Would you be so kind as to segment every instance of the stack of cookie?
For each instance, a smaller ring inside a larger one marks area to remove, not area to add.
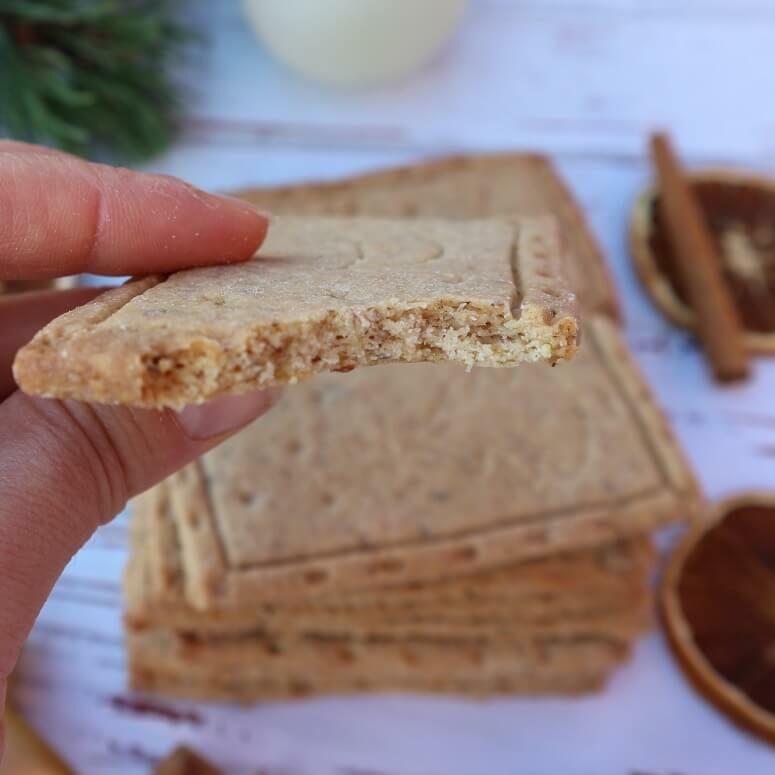
[[[543,158],[511,155],[443,161],[332,184],[242,193],[246,198],[274,212],[470,218],[553,213],[561,223],[573,261],[569,271],[584,312],[584,343],[574,361],[556,368],[464,369],[438,364],[392,365],[318,377],[290,388],[278,406],[258,423],[136,501],[132,527],[132,551],[126,579],[128,649],[133,686],[193,697],[248,700],[308,693],[392,690],[447,691],[467,694],[580,692],[600,687],[650,622],[651,530],[689,515],[698,502],[694,480],[622,342],[610,277],[574,203]]]

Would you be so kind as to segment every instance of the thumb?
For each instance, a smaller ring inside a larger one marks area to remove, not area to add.
[[[33,398],[17,391],[0,405],[0,698],[3,681],[10,673],[37,614],[64,566],[95,529],[123,508],[127,500],[189,462],[264,412],[275,396],[269,391],[226,397],[201,406],[189,406],[180,413],[148,411]]]

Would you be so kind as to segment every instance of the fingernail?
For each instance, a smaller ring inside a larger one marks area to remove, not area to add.
[[[220,206],[225,204],[243,211],[252,215],[257,215],[270,223],[274,217],[268,212],[256,206],[247,200],[224,194],[205,194],[210,200]]]
[[[280,390],[274,387],[241,395],[218,398],[201,405],[189,405],[175,415],[181,427],[190,439],[199,441],[208,439],[235,431],[249,423],[272,406],[280,395]]]
[[[222,195],[222,197],[234,205],[238,205],[242,208],[250,211],[265,219],[267,222],[271,223],[274,217],[271,213],[259,207],[244,199],[226,195]]]

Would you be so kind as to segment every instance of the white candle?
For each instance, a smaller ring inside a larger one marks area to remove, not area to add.
[[[274,55],[291,68],[311,78],[333,84],[356,86],[388,81],[402,76],[423,65],[434,56],[453,33],[461,17],[467,0],[243,0],[246,13],[259,36]]]

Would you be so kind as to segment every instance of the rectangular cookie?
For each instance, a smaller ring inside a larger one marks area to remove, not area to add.
[[[131,687],[140,690],[198,699],[251,702],[262,699],[295,697],[312,694],[336,694],[383,691],[440,692],[479,696],[503,694],[571,694],[600,688],[613,670],[628,657],[630,643],[607,637],[552,637],[490,643],[460,643],[453,640],[377,641],[365,643],[341,639],[306,639],[281,644],[260,635],[209,640],[183,639],[166,630],[158,629],[129,634],[127,643]]]
[[[658,409],[639,376],[616,326],[605,317],[587,321],[585,344],[577,358],[552,370],[539,368],[462,370],[442,365],[383,366],[343,375],[327,375],[290,389],[276,407],[260,421],[171,478],[160,508],[175,522],[185,600],[192,608],[208,612],[254,605],[260,600],[307,598],[356,589],[380,589],[461,576],[574,549],[597,546],[643,534],[662,524],[691,517],[699,502],[695,482]]]
[[[50,323],[17,356],[13,372],[22,390],[46,396],[150,407],[180,407],[230,393],[295,381],[323,371],[347,371],[359,366],[393,362],[448,361],[466,365],[511,366],[521,362],[557,361],[573,357],[580,333],[573,295],[564,282],[559,238],[555,223],[549,218],[515,221],[396,220],[287,216],[273,221],[266,241],[254,259],[241,264],[185,270],[169,276],[137,279]]]
[[[584,315],[602,314],[618,320],[620,313],[614,285],[601,250],[592,235],[582,211],[549,159],[541,155],[520,153],[498,153],[494,154],[458,156],[427,161],[409,166],[383,170],[334,181],[241,190],[237,195],[272,213],[282,214],[355,215],[410,218],[442,217],[454,219],[543,215],[550,212],[557,218],[570,259],[567,269],[570,286],[577,294]]]
[[[653,559],[649,539],[642,538],[589,551],[563,554],[451,580],[372,591],[345,590],[338,594],[309,599],[260,601],[237,608],[200,613],[186,604],[180,572],[179,544],[175,540],[175,528],[168,514],[162,517],[148,506],[135,510],[132,523],[130,561],[125,579],[126,625],[132,632],[157,627],[198,636],[231,636],[260,632],[282,639],[309,636],[372,638],[376,637],[485,639],[490,640],[534,634],[604,633],[613,637],[632,638],[643,632],[649,621],[650,598],[648,584]]]

